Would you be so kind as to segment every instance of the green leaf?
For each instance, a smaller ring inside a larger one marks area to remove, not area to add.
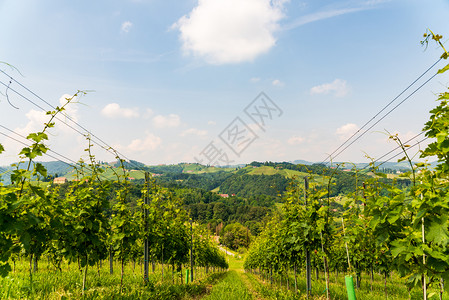
[[[401,162],[405,160],[406,160],[406,156],[403,157],[397,160],[397,162]]]
[[[440,74],[446,72],[448,69],[449,71],[449,64],[447,65],[443,68],[437,71],[439,72],[436,73]]]
[[[449,231],[448,231],[446,222],[439,222],[433,221],[429,227],[428,228],[426,236],[426,240],[432,241],[434,243],[445,246],[448,244],[449,240]]]
[[[0,277],[6,277],[11,270],[11,266],[6,262],[1,262],[0,260]]]
[[[438,143],[442,143],[446,138],[447,134],[447,132],[438,132],[440,133],[436,134],[437,141]]]
[[[392,248],[391,252],[394,258],[395,257],[396,257],[402,253],[407,250],[407,247],[403,245],[401,245],[398,243],[397,242],[398,246]]]
[[[3,144],[0,144],[0,153],[1,153],[6,150],[4,148],[2,145]]]
[[[41,188],[37,186],[34,186],[30,184],[30,186],[29,186],[32,191],[40,197],[43,198],[45,198],[45,191]]]
[[[40,163],[36,163],[35,166],[35,172],[39,173],[40,174],[44,177],[48,176],[47,175],[47,171],[45,167]]]
[[[40,133],[32,133],[27,136],[27,139],[30,139],[36,142],[37,143],[41,142],[43,140],[48,140],[48,136],[43,132],[38,132]]]

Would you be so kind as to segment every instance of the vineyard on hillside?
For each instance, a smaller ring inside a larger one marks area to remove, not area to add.
[[[380,180],[387,175],[376,172],[377,177],[360,180],[356,169],[353,181],[353,191],[349,196],[342,214],[331,207],[335,198],[331,198],[332,174],[327,177],[327,184],[292,182],[283,198],[285,203],[282,208],[272,219],[261,235],[250,247],[245,263],[245,269],[271,281],[275,279],[288,285],[289,274],[293,273],[294,289],[297,290],[297,278],[300,270],[305,270],[307,295],[311,293],[311,269],[324,270],[326,283],[325,290],[328,298],[334,292],[330,282],[331,273],[352,274],[358,289],[363,279],[370,282],[372,292],[374,273],[380,274],[385,278],[384,297],[388,297],[387,280],[393,272],[405,279],[409,297],[438,297],[442,299],[444,290],[449,290],[449,152],[449,91],[438,95],[439,104],[431,111],[431,115],[423,130],[432,141],[420,154],[421,158],[438,158],[438,163],[434,170],[425,163],[412,163],[410,145],[405,145],[397,135],[388,136],[402,149],[404,157],[399,160],[409,162],[411,169],[408,175],[411,179],[411,188],[403,189],[394,183],[388,184]],[[443,73],[449,69],[448,65],[437,73]],[[373,158],[372,169],[376,170]],[[446,51],[443,58],[448,56]]]
[[[360,299],[402,297],[404,291],[391,295],[391,285],[405,287],[409,298],[447,298],[449,284],[449,91],[438,95],[439,104],[431,111],[431,115],[423,130],[431,142],[420,154],[420,158],[437,158],[439,164],[434,168],[425,163],[414,163],[411,148],[396,135],[389,136],[402,150],[405,157],[399,159],[411,165],[406,181],[386,180],[387,175],[378,171],[374,158],[369,166],[375,176],[368,176],[356,168],[351,172],[340,174],[341,164],[326,169],[322,166],[296,167],[284,163],[281,171],[267,163],[262,169],[238,170],[236,174],[215,171],[201,177],[171,174],[179,183],[161,183],[144,171],[145,180],[139,192],[130,180],[130,165],[113,148],[118,164],[106,171],[95,158],[91,136],[86,134],[86,160],[80,160],[73,168],[73,181],[65,185],[58,185],[43,181],[48,175],[46,168],[36,160],[51,150],[46,144],[55,120],[82,92],[78,92],[63,105],[47,113],[49,119],[41,131],[29,134],[27,138],[31,145],[23,148],[19,154],[20,161],[10,173],[10,184],[0,183],[0,298],[59,299],[197,299],[208,294],[232,295],[237,299],[263,299],[345,298],[345,290],[338,274],[352,275],[358,290],[369,287],[372,295],[360,295]],[[239,194],[233,200],[210,191],[219,181],[226,192]],[[221,249],[210,236],[213,231],[221,231],[220,243],[236,251],[229,252],[232,258],[226,258],[229,249]],[[320,272],[324,273],[324,290],[316,291]],[[188,190],[189,184],[199,183],[208,190]],[[223,220],[233,205],[237,206],[231,219]],[[207,198],[210,203],[195,203],[195,197]],[[315,168],[323,173],[318,175],[306,172]],[[337,202],[344,191],[346,197],[343,204]],[[212,218],[215,223],[209,228],[204,224]],[[235,221],[246,220],[247,228]],[[246,203],[259,201],[257,208]],[[228,272],[231,260],[236,265]],[[441,37],[431,34],[438,43]],[[449,64],[438,72],[449,70]],[[312,270],[317,275],[312,283]],[[281,189],[276,192],[269,184]],[[0,143],[0,154],[5,150]],[[250,213],[253,219],[244,219]]]
[[[48,112],[49,121],[40,132],[31,134],[27,137],[33,144],[29,147],[24,147],[20,153],[21,162],[26,168],[17,167],[10,175],[11,184],[7,186],[0,185],[0,275],[4,277],[15,272],[17,260],[20,264],[26,256],[29,263],[29,277],[25,286],[16,287],[15,282],[2,281],[2,298],[17,297],[32,297],[36,293],[45,299],[52,296],[53,288],[41,290],[42,282],[33,278],[38,270],[40,262],[45,259],[45,269],[56,273],[64,271],[69,272],[70,268],[79,269],[81,276],[73,276],[80,279],[76,284],[77,288],[70,287],[66,290],[61,286],[63,295],[69,292],[76,298],[90,289],[89,279],[95,283],[100,277],[100,265],[104,260],[109,259],[110,274],[114,273],[114,265],[119,265],[120,279],[115,291],[119,294],[130,289],[125,278],[125,265],[130,262],[147,265],[151,263],[154,273],[157,263],[163,280],[165,265],[170,267],[172,274],[165,276],[174,280],[182,275],[184,269],[189,268],[191,280],[197,270],[204,269],[203,273],[227,269],[227,263],[224,256],[210,238],[206,230],[189,222],[188,212],[182,209],[178,200],[166,189],[155,184],[154,180],[147,180],[137,207],[131,207],[129,203],[130,185],[126,169],[122,167],[122,173],[116,173],[116,181],[105,180],[93,154],[89,136],[86,137],[88,146],[86,149],[90,162],[79,161],[75,170],[77,177],[61,197],[58,186],[40,182],[39,178],[44,178],[48,175],[42,164],[33,162],[49,150],[45,143],[48,139],[47,130],[54,126],[54,118],[65,109],[65,105],[56,110]],[[97,279],[90,278],[88,268],[98,268]],[[148,260],[143,261],[144,243],[149,243]],[[151,284],[147,270],[146,278],[140,277],[139,282]],[[67,99],[67,106],[77,95]],[[145,295],[152,297],[152,291],[148,290]],[[113,201],[107,201],[113,191]],[[0,144],[0,152],[4,150]],[[114,183],[115,189],[110,189]],[[158,293],[157,288],[153,293]],[[156,280],[154,274],[152,280]]]

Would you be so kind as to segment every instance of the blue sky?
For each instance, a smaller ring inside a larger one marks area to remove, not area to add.
[[[22,84],[55,106],[65,97],[79,90],[94,90],[67,109],[69,115],[128,158],[152,164],[204,161],[215,156],[211,164],[217,164],[217,157],[236,163],[247,163],[253,161],[288,161],[299,159],[320,162],[438,59],[442,52],[432,43],[425,50],[419,43],[427,27],[449,38],[449,1],[380,0],[354,1],[221,0],[180,1],[162,0],[100,0],[96,1],[0,0],[0,61],[14,65],[22,74],[2,64],[0,68]],[[366,162],[365,154],[377,158],[396,147],[384,134],[387,129],[406,140],[419,133],[428,117],[428,112],[435,104],[435,93],[444,91],[449,83],[449,75],[438,76],[335,159],[339,161]],[[5,87],[0,85],[0,124],[22,135],[39,130],[47,119],[40,110],[9,90],[9,99],[19,110],[8,104]],[[50,133],[49,144],[53,150],[75,160],[85,156],[86,140],[80,135],[59,122]],[[263,92],[280,108],[261,126],[243,111],[258,95]],[[22,145],[0,134],[0,142],[7,150],[0,157],[0,166],[15,161]],[[95,145],[93,150],[98,160],[113,161],[114,156]],[[233,127],[243,136],[229,141]],[[1,73],[0,81],[8,85],[10,78]],[[21,92],[21,87],[14,81],[9,87]],[[45,105],[36,98],[24,92],[35,103]],[[242,122],[238,130],[235,120],[238,116]],[[426,78],[443,66],[442,61]],[[10,132],[0,127],[0,132],[13,136]]]

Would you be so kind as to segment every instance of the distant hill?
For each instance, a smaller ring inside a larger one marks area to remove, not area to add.
[[[401,161],[403,162],[376,162],[375,165],[379,167],[377,168],[381,171],[385,169],[388,169],[396,171],[406,171],[411,170],[409,163],[405,161]],[[369,163],[363,163],[333,162],[332,165],[335,166],[338,164],[344,164],[344,168],[348,169],[352,169],[355,166],[357,169],[361,170],[359,169],[369,168]],[[433,162],[429,164],[432,169],[433,168],[437,165],[437,162]],[[412,162],[413,165],[417,163],[418,162]],[[326,165],[330,165],[328,162]]]
[[[64,176],[68,173],[72,171],[72,167],[69,165],[65,163],[58,161],[52,161],[50,162],[38,162],[41,163],[47,170],[47,174],[53,176]],[[10,182],[10,174],[9,176],[10,171],[14,170],[18,167],[14,166],[10,165],[11,166],[6,166],[0,167],[0,174],[4,184],[9,184]],[[27,167],[27,163],[23,163],[19,165],[20,170],[21,169],[26,169]]]
[[[109,163],[109,165],[120,168],[122,165],[127,169],[140,169],[140,170],[145,168],[145,164],[134,160],[130,160],[128,161],[123,161],[122,163],[119,161]]]
[[[304,160],[295,160],[291,163],[296,164],[307,165],[311,165],[315,163],[313,162],[306,161]]]
[[[376,162],[376,165],[380,165],[379,168],[385,169],[389,169],[397,171],[411,170],[409,165],[408,162],[404,161],[401,162]],[[332,162],[332,165],[335,166],[338,164],[340,165],[344,165],[344,168],[348,169],[352,169],[354,166],[358,169],[368,168],[369,164],[370,163],[362,163],[340,162]],[[295,160],[291,163],[295,164],[308,165],[320,164],[316,162],[311,162],[303,160]],[[328,166],[331,164],[328,162],[327,162],[323,164]],[[436,163],[431,163],[431,166],[434,167]]]
[[[332,174],[332,182],[331,195],[335,196],[348,193],[354,190],[354,173],[350,171],[350,166],[334,170],[320,164],[295,164],[288,162],[253,162],[243,167],[238,166],[228,167],[205,166],[197,163],[183,163],[168,165],[147,166],[137,162],[131,162],[125,164],[127,175],[131,180],[135,180],[139,183],[143,183],[145,171],[136,169],[137,166],[151,173],[159,184],[169,187],[182,187],[211,191],[229,196],[234,195],[257,200],[266,203],[274,201],[285,191],[292,178],[296,178],[300,183],[304,177],[309,177],[311,184],[328,185],[328,179]],[[42,164],[48,169],[48,174],[53,176],[66,177],[69,181],[76,179],[76,172],[69,166],[60,162],[47,162]],[[105,179],[115,180],[123,174],[123,169],[112,166],[119,164],[115,163],[102,163],[98,166],[105,171],[100,176]],[[373,175],[367,172],[358,175],[359,181],[367,180]],[[383,166],[390,168],[397,167],[403,169],[401,165],[390,163]],[[9,174],[3,174],[3,183],[8,184]],[[407,179],[403,179],[401,185],[408,186]],[[368,164],[356,164],[360,168]],[[395,172],[385,170],[386,173],[392,173],[396,176]],[[5,167],[2,169],[12,169],[12,167]]]

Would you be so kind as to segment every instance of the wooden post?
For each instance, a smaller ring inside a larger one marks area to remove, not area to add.
[[[307,294],[307,298],[309,298],[312,287],[311,284],[311,265],[310,252],[308,248],[308,246],[306,243],[305,257],[306,255],[306,284]],[[304,199],[306,208],[307,210],[307,193],[309,188],[309,184],[308,177],[304,177]]]
[[[423,298],[425,300],[427,300],[427,292],[426,277],[424,273],[422,276]],[[422,241],[424,245],[425,243],[425,228],[424,217],[422,217]],[[426,256],[427,255],[423,254],[423,263],[424,267],[426,263]],[[423,195],[421,193],[421,200],[423,199]],[[421,183],[422,185],[422,180]]]
[[[326,288],[326,299],[328,300],[330,299],[329,294],[329,272],[326,255],[324,251],[324,247],[323,242],[322,233],[320,233],[321,243],[322,251],[324,254],[323,261],[324,259],[324,270],[325,274]]]
[[[298,290],[297,289],[297,270],[296,261],[295,259],[294,266],[294,271],[295,287],[295,294],[296,294]]]
[[[345,240],[346,255],[347,253],[348,268],[351,273],[351,267],[349,253],[347,242]],[[343,217],[341,218],[342,222],[343,235],[345,238],[345,234],[344,221]]]
[[[144,284],[148,283],[149,279],[149,243],[147,233],[148,235],[148,210],[147,206],[149,203],[149,173],[145,172],[146,194],[144,198],[144,226],[145,230],[144,249]]]
[[[114,274],[113,273],[113,249],[112,245],[110,245],[109,254],[109,263],[110,275]]]
[[[193,268],[193,233],[192,216],[190,219],[191,242],[190,255],[190,280],[192,283],[194,279]]]

